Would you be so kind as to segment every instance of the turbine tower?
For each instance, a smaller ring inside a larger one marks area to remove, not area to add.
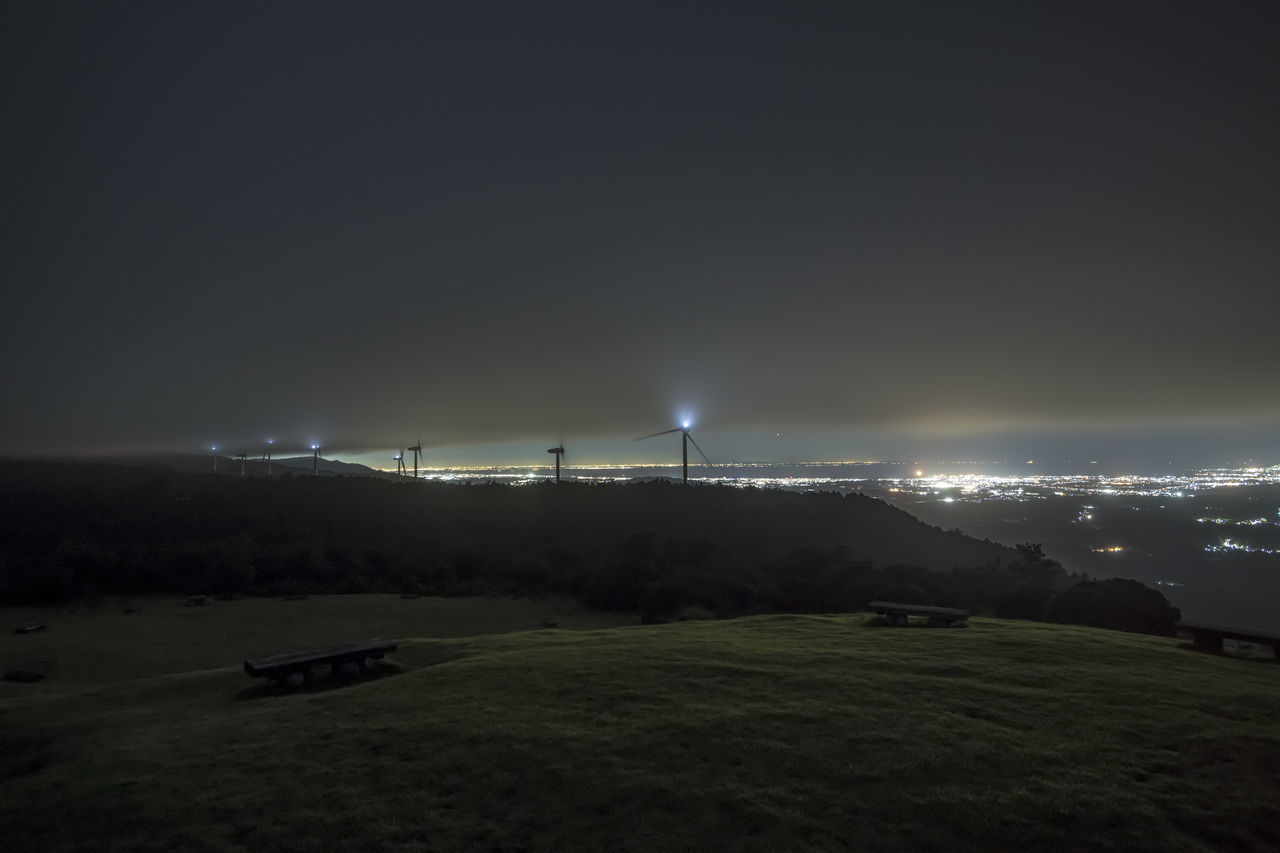
[[[547,452],[555,455],[555,483],[561,483],[561,458],[566,452],[562,442],[560,445],[547,450]]]
[[[266,475],[269,477],[271,473],[271,452],[274,439],[268,439],[266,450],[264,457],[266,462]]]
[[[690,431],[691,423],[686,420],[678,427],[644,436],[633,440],[640,441],[655,437],[678,432],[682,433],[682,452],[683,484],[688,485],[688,446],[691,442],[708,466],[713,466],[713,464],[691,436]]]
[[[247,454],[244,452],[242,452],[236,456],[240,461],[241,476],[243,479],[246,475],[245,470],[246,458]]]
[[[408,450],[413,452],[414,456],[414,470],[413,477],[415,481],[418,479],[419,463],[419,457],[422,450],[420,436],[419,436],[415,445],[408,448]]]
[[[397,463],[397,471],[398,477],[403,478],[405,474],[404,450],[402,450],[393,457]]]
[[[320,445],[317,443],[312,443],[311,448],[313,451],[313,476],[318,476],[318,453]]]
[[[213,471],[216,475],[217,471],[218,460],[217,451],[217,445],[211,447],[211,451],[213,463]]]

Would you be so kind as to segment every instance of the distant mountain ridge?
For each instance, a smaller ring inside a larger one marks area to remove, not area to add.
[[[317,467],[321,475],[366,476],[389,476],[385,473],[358,463],[350,463],[335,459],[327,459],[321,456]],[[295,470],[302,470],[310,474],[313,467],[313,458],[309,456],[299,456],[273,459],[272,464]]]
[[[215,467],[214,454],[168,453],[147,453],[95,456],[43,456],[37,461],[75,465],[102,465],[135,468],[152,468],[186,474],[199,474],[216,473],[220,475],[239,476],[243,465],[236,454],[217,453]],[[396,476],[361,464],[322,457],[319,461],[319,473],[324,476],[355,476],[387,478]],[[308,455],[277,458],[271,459],[271,475],[276,476],[287,471],[292,474],[311,473],[314,459]],[[267,461],[260,454],[246,456],[243,466],[244,476],[262,477],[267,475]]]

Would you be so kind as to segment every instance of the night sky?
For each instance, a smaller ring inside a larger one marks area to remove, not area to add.
[[[678,445],[629,441],[691,417],[701,446],[720,459],[872,459],[904,454],[1089,453],[1159,444],[1206,457],[1280,452],[1280,63],[1278,3],[480,3],[41,3],[8,5],[2,32],[4,223],[0,453],[249,448],[272,436],[285,450],[320,441],[329,455],[391,452],[421,435],[430,459],[541,462],[557,440],[589,447],[593,462],[670,457]]]

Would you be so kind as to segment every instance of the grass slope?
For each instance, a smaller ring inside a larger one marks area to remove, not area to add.
[[[963,629],[886,629],[866,616],[781,616],[579,631],[548,630],[433,639],[430,619],[406,634],[396,610],[436,602],[360,596],[352,599],[220,603],[173,618],[165,660],[147,659],[132,678],[121,661],[102,674],[66,668],[41,685],[1,685],[0,830],[9,849],[210,849],[575,850],[1096,849],[1141,850],[1275,849],[1280,843],[1280,734],[1280,666],[1195,654],[1166,639],[984,618]],[[266,643],[272,630],[256,607],[280,612],[279,648],[322,633],[327,640],[388,633],[408,636],[384,677],[324,690],[283,694],[251,685],[238,666],[246,630]],[[78,631],[86,656],[122,628],[115,614],[76,612],[44,634],[3,638],[4,661],[21,642],[54,642],[58,633]],[[546,604],[454,600],[455,636],[500,606],[544,614]],[[359,613],[341,624],[340,637],[307,627],[298,605]],[[563,624],[589,617],[562,607]],[[129,619],[151,620],[155,605]]]

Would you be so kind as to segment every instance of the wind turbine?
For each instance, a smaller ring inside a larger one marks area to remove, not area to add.
[[[247,453],[242,452],[235,457],[240,460],[241,464],[241,477],[243,478],[246,476],[245,471],[245,466]]]
[[[320,445],[317,443],[312,443],[311,448],[313,451],[313,476],[318,476],[318,452]]]
[[[561,481],[561,458],[566,452],[562,442],[559,445],[547,450],[548,453],[555,454],[555,480],[557,484]]]
[[[397,475],[402,478],[405,474],[404,451],[402,450],[393,457],[397,463]]]
[[[268,439],[265,455],[266,467],[266,475],[269,477],[271,473],[271,449],[275,439]]]
[[[683,467],[683,484],[688,485],[688,446],[691,442],[708,466],[713,466],[713,464],[691,436],[689,430],[691,425],[690,421],[684,420],[680,427],[670,429],[641,437],[633,440],[640,441],[655,437],[678,432],[682,433]]]
[[[217,474],[217,465],[218,461],[217,450],[217,445],[211,447],[211,451],[213,462],[213,472]]]
[[[419,436],[416,445],[409,447],[408,450],[413,452],[414,456],[414,472],[413,477],[415,481],[418,479],[419,461],[419,456],[422,450],[420,436]]]

